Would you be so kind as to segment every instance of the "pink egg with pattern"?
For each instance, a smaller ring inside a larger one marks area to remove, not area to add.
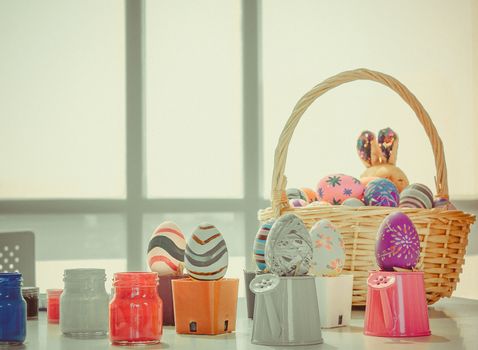
[[[316,188],[318,201],[325,201],[334,205],[339,205],[349,198],[356,198],[361,200],[363,198],[364,190],[365,189],[362,183],[357,179],[355,177],[343,174],[333,174],[325,177],[320,180]]]

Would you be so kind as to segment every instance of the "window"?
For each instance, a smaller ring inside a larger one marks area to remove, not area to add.
[[[241,14],[240,1],[209,0],[198,2],[193,0],[181,1],[146,1],[146,113],[147,197],[180,198],[243,198],[242,148],[242,105]]]
[[[0,42],[2,46],[0,65],[0,116],[1,120],[0,137],[1,160],[0,167],[0,198],[125,198],[125,83],[124,8],[123,3],[116,0],[69,2],[59,0],[29,1],[2,1],[0,5]]]
[[[106,267],[109,288],[113,271],[146,269],[146,248],[151,233],[158,224],[167,219],[176,221],[188,236],[200,222],[209,221],[221,230],[228,244],[230,260],[228,276],[241,277],[245,261],[244,225],[256,226],[255,207],[246,214],[243,161],[243,128],[241,1],[208,0],[199,4],[194,1],[103,1],[68,2],[47,0],[40,5],[33,1],[0,4],[0,41],[5,49],[0,65],[0,92],[5,98],[0,107],[1,128],[0,199],[0,231],[31,229],[36,237],[37,283],[42,290],[62,286],[62,269],[74,267]],[[134,64],[130,55],[141,46],[146,55],[139,66]],[[139,78],[144,90],[138,99],[130,96],[137,92],[131,77]],[[129,126],[142,124],[143,131],[135,134]],[[143,155],[140,168],[135,168],[138,151]],[[53,19],[47,13],[59,13]]]
[[[362,66],[391,74],[408,86],[428,110],[444,142],[452,199],[478,198],[478,146],[473,132],[478,129],[476,94],[478,87],[476,39],[478,24],[472,2],[403,1],[399,4],[367,0],[356,4],[319,1],[183,0],[94,1],[28,0],[0,2],[0,97],[0,230],[32,229],[36,233],[37,277],[40,289],[61,286],[62,268],[78,266],[106,266],[110,282],[113,271],[145,269],[147,241],[155,227],[165,219],[176,221],[188,237],[202,221],[209,221],[222,231],[229,247],[230,265],[227,276],[242,277],[242,268],[253,268],[251,249],[257,227],[256,210],[268,206],[274,151],[282,128],[296,102],[307,90],[331,75]],[[398,164],[414,182],[424,182],[433,188],[434,165],[426,135],[410,109],[390,90],[370,82],[355,82],[338,88],[321,97],[305,114],[292,138],[286,170],[289,187],[314,187],[319,178],[334,171],[359,175],[364,169],[355,152],[356,137],[363,128],[374,130],[390,126],[401,135]]]

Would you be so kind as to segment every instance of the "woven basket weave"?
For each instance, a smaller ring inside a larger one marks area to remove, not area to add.
[[[289,144],[294,131],[304,112],[319,96],[340,85],[357,80],[371,80],[382,84],[394,90],[412,109],[423,126],[430,140],[434,154],[436,170],[436,196],[448,198],[447,172],[442,142],[428,114],[418,100],[406,87],[393,77],[382,73],[365,69],[359,69],[340,73],[324,81],[312,89],[298,101],[281,134],[275,152],[271,197],[271,207],[258,212],[258,217],[261,222],[278,217],[285,213],[291,212],[301,218],[309,229],[317,220],[328,218],[340,231],[344,240],[346,249],[346,261],[344,270],[354,274],[353,305],[365,305],[366,299],[368,271],[378,269],[375,260],[375,244],[377,229],[385,217],[397,208],[381,207],[314,206],[298,208],[292,208],[283,194],[286,188],[286,179],[284,172]],[[421,250],[418,269],[424,271],[428,304],[432,304],[442,297],[449,297],[455,289],[462,269],[470,228],[476,216],[457,210],[427,209],[399,209],[411,218],[418,230]]]

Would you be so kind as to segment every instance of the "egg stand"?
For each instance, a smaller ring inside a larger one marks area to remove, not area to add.
[[[228,333],[235,331],[239,279],[223,278],[219,280],[211,281],[201,281],[190,278],[172,280],[172,287],[176,333],[181,334],[190,334],[213,335]]]
[[[364,324],[364,334],[372,336],[395,337],[412,337],[427,336],[431,334],[429,326],[428,310],[424,282],[424,273],[419,271],[371,271],[367,280],[368,288]]]
[[[295,345],[308,345],[319,344],[323,342],[321,333],[319,309],[314,276],[299,276],[279,277],[273,274],[263,274],[257,276],[250,284],[250,288],[255,294],[254,316],[251,342],[254,344],[274,346]]]
[[[317,292],[318,303],[320,311],[320,323],[322,328],[330,328],[350,325],[352,303],[353,283],[353,275],[349,274],[343,274],[336,276],[316,276],[315,281]]]
[[[158,293],[163,303],[163,325],[174,325],[174,308],[173,303],[172,284],[172,280],[187,278],[187,275],[171,275],[167,276],[159,276]]]

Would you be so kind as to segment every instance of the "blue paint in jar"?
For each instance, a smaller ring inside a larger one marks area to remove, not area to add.
[[[25,341],[26,335],[26,322],[27,318],[26,311],[26,303],[22,295],[21,289],[22,281],[22,274],[15,272],[11,273],[0,273],[0,346],[5,345],[16,345],[21,344]]]

